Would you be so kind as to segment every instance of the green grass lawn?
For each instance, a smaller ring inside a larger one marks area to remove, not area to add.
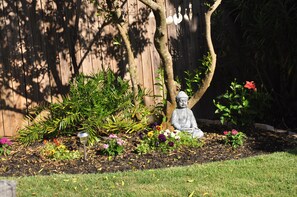
[[[100,174],[66,175],[39,176],[27,177],[10,177],[9,179],[17,180],[17,196],[60,196],[72,196],[70,197],[81,196],[157,196],[233,196],[239,197],[242,196],[263,196],[292,197],[297,195],[297,149],[290,152],[281,152],[239,160],[216,162],[200,165],[198,164],[185,167],[177,167],[162,169]],[[8,179],[1,177],[0,179]]]

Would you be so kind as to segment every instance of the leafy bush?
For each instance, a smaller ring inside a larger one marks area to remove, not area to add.
[[[59,136],[64,136],[75,135],[79,130],[83,130],[89,133],[89,143],[91,144],[98,140],[98,135],[125,131],[130,132],[145,128],[147,124],[145,116],[149,114],[149,112],[141,102],[139,108],[136,108],[133,103],[133,95],[130,89],[128,82],[115,75],[110,69],[106,71],[90,76],[79,75],[70,85],[70,90],[68,95],[64,97],[62,102],[51,104],[47,109],[51,112],[50,116],[39,122],[35,122],[23,129],[19,131],[19,138],[21,142],[28,144],[36,141],[40,141],[45,138],[53,138]],[[136,115],[142,116],[140,121],[137,120]],[[139,100],[143,97],[141,91],[139,94]]]
[[[229,89],[223,94],[214,99],[213,102],[217,109],[216,109],[215,113],[220,115],[220,120],[222,124],[229,122],[235,125],[240,125],[240,126],[252,124],[255,120],[259,120],[263,119],[266,110],[270,106],[271,98],[267,93],[257,90],[255,83],[252,81],[246,81],[245,85],[240,84],[239,85],[235,79],[231,84]]]

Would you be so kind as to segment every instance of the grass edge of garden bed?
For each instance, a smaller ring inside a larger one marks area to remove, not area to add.
[[[41,176],[17,177],[0,177],[0,179],[16,180],[17,184],[17,196],[102,196],[194,196],[231,196],[236,194],[236,196],[292,196],[297,193],[297,188],[295,184],[297,181],[297,149],[294,149],[286,152],[280,152],[237,160],[222,161],[203,164],[196,164],[188,166],[158,169],[121,172],[113,173],[73,175],[63,174],[59,175]]]

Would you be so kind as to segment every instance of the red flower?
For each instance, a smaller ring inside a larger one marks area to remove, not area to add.
[[[230,132],[227,131],[224,131],[223,134],[226,135]]]
[[[251,89],[255,91],[257,91],[257,89],[255,85],[254,81],[246,81],[246,85],[245,83],[244,88]]]
[[[58,146],[60,145],[60,141],[59,143],[58,139],[54,138],[53,141],[57,147]]]

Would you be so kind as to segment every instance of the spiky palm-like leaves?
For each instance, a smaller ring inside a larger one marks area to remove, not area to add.
[[[78,131],[83,130],[88,132],[90,136],[89,143],[94,143],[99,135],[106,134],[110,132],[133,132],[139,129],[146,127],[146,120],[145,116],[149,113],[145,108],[144,105],[140,105],[137,110],[133,103],[133,95],[128,83],[115,75],[111,70],[110,70],[90,76],[86,76],[80,75],[75,79],[71,85],[69,94],[63,98],[62,102],[52,104],[48,107],[52,114],[42,121],[36,122],[19,131],[20,137],[19,139],[24,143],[29,143],[47,138],[69,135],[75,135]],[[136,113],[138,114],[142,114],[143,117],[141,121],[137,121],[134,117]]]

